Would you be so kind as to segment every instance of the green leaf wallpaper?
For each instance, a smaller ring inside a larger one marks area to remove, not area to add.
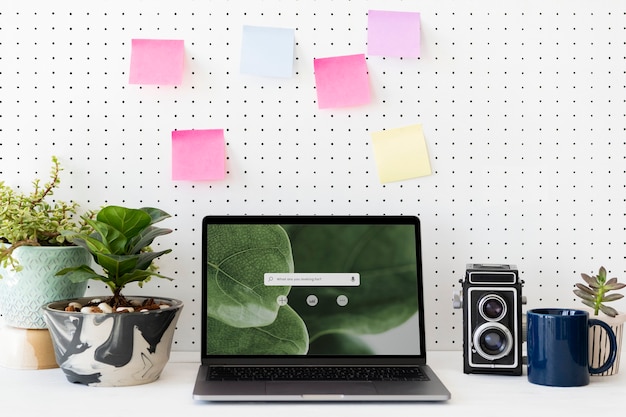
[[[279,306],[276,301],[278,296],[288,294],[288,287],[268,287],[263,284],[263,274],[268,271],[279,272],[293,272],[293,261],[289,240],[284,229],[277,225],[249,225],[244,227],[236,225],[214,225],[208,234],[208,258],[209,272],[207,278],[207,290],[215,302],[208,305],[208,315],[231,326],[241,328],[265,326],[274,322],[278,314]],[[218,300],[214,298],[218,293]]]
[[[384,333],[403,324],[417,312],[416,249],[413,229],[397,225],[375,226],[367,225],[210,225],[207,232],[208,246],[207,260],[210,272],[207,278],[207,290],[211,294],[207,323],[208,329],[207,352],[214,354],[332,354],[361,355],[372,354],[373,350],[358,336]],[[263,285],[265,272],[309,273],[359,272],[361,285],[352,287],[296,286],[292,287]],[[306,299],[312,293],[320,300],[316,306],[307,305]],[[347,296],[348,304],[341,307],[337,302],[338,295]],[[279,296],[288,296],[289,303],[281,307],[277,301]]]
[[[357,334],[374,334],[384,332],[402,324],[417,311],[416,298],[416,273],[415,259],[416,251],[412,229],[401,226],[346,225],[338,232],[340,226],[334,225],[329,227],[311,226],[291,227],[287,229],[292,243],[296,272],[360,272],[362,284],[358,287],[321,287],[314,290],[321,302],[314,308],[310,308],[304,301],[311,289],[304,287],[293,288],[289,302],[300,314],[307,325],[312,341],[324,333],[338,332]],[[350,301],[347,307],[339,307],[335,301],[340,294],[346,295]],[[331,246],[326,242],[335,242]]]

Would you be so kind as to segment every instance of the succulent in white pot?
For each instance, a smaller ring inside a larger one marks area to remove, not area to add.
[[[581,300],[592,317],[606,322],[611,328],[615,334],[617,342],[617,357],[612,367],[601,375],[606,376],[618,373],[622,346],[624,323],[626,319],[626,314],[620,312],[606,303],[624,298],[623,294],[611,292],[625,288],[626,284],[618,282],[616,277],[608,279],[606,267],[601,266],[596,275],[581,273],[584,283],[576,283],[574,292]],[[590,332],[590,366],[597,367],[606,362],[610,350],[609,345],[609,339],[602,328],[595,325]]]
[[[140,287],[152,277],[171,279],[158,273],[154,260],[172,250],[153,251],[150,247],[155,238],[173,232],[153,225],[171,216],[157,208],[144,208],[136,209],[117,206],[106,206],[100,210],[94,218],[85,219],[91,230],[87,232],[67,234],[68,239],[89,251],[95,263],[101,267],[101,271],[94,270],[89,264],[64,269],[56,273],[74,282],[84,282],[90,280],[102,281],[110,288],[111,294],[100,297],[62,300],[44,306],[44,315],[52,336],[57,361],[69,381],[94,386],[123,386],[149,383],[158,379],[169,358],[175,327],[183,305],[182,301],[170,298],[143,296],[124,296],[121,291],[130,283],[138,283]]]

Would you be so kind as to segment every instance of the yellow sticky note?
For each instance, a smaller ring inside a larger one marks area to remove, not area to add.
[[[380,182],[384,183],[404,180],[428,175],[432,174],[427,147],[421,124],[416,124],[408,126],[372,133],[372,141]]]

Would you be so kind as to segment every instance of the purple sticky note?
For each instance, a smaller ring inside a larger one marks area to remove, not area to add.
[[[129,84],[135,84],[158,85],[178,85],[182,84],[184,65],[184,40],[176,40],[139,39],[132,39],[132,45]]]
[[[368,15],[368,29],[367,33],[368,45],[368,55],[373,56],[401,57],[414,58],[420,57],[420,13],[416,12],[404,12],[373,10],[369,10]]]
[[[181,130],[172,132],[172,180],[219,180],[225,178],[225,146],[224,133],[223,129],[209,129],[205,130]]]
[[[318,105],[320,109],[328,108],[347,107],[363,105],[370,103],[370,89],[368,69],[364,54],[351,55],[314,59],[314,67]]]

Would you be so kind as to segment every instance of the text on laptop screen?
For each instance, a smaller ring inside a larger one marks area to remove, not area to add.
[[[420,322],[418,314],[419,243],[414,224],[220,224],[205,224],[206,251],[205,256],[206,324],[207,328],[206,355],[420,355]]]

